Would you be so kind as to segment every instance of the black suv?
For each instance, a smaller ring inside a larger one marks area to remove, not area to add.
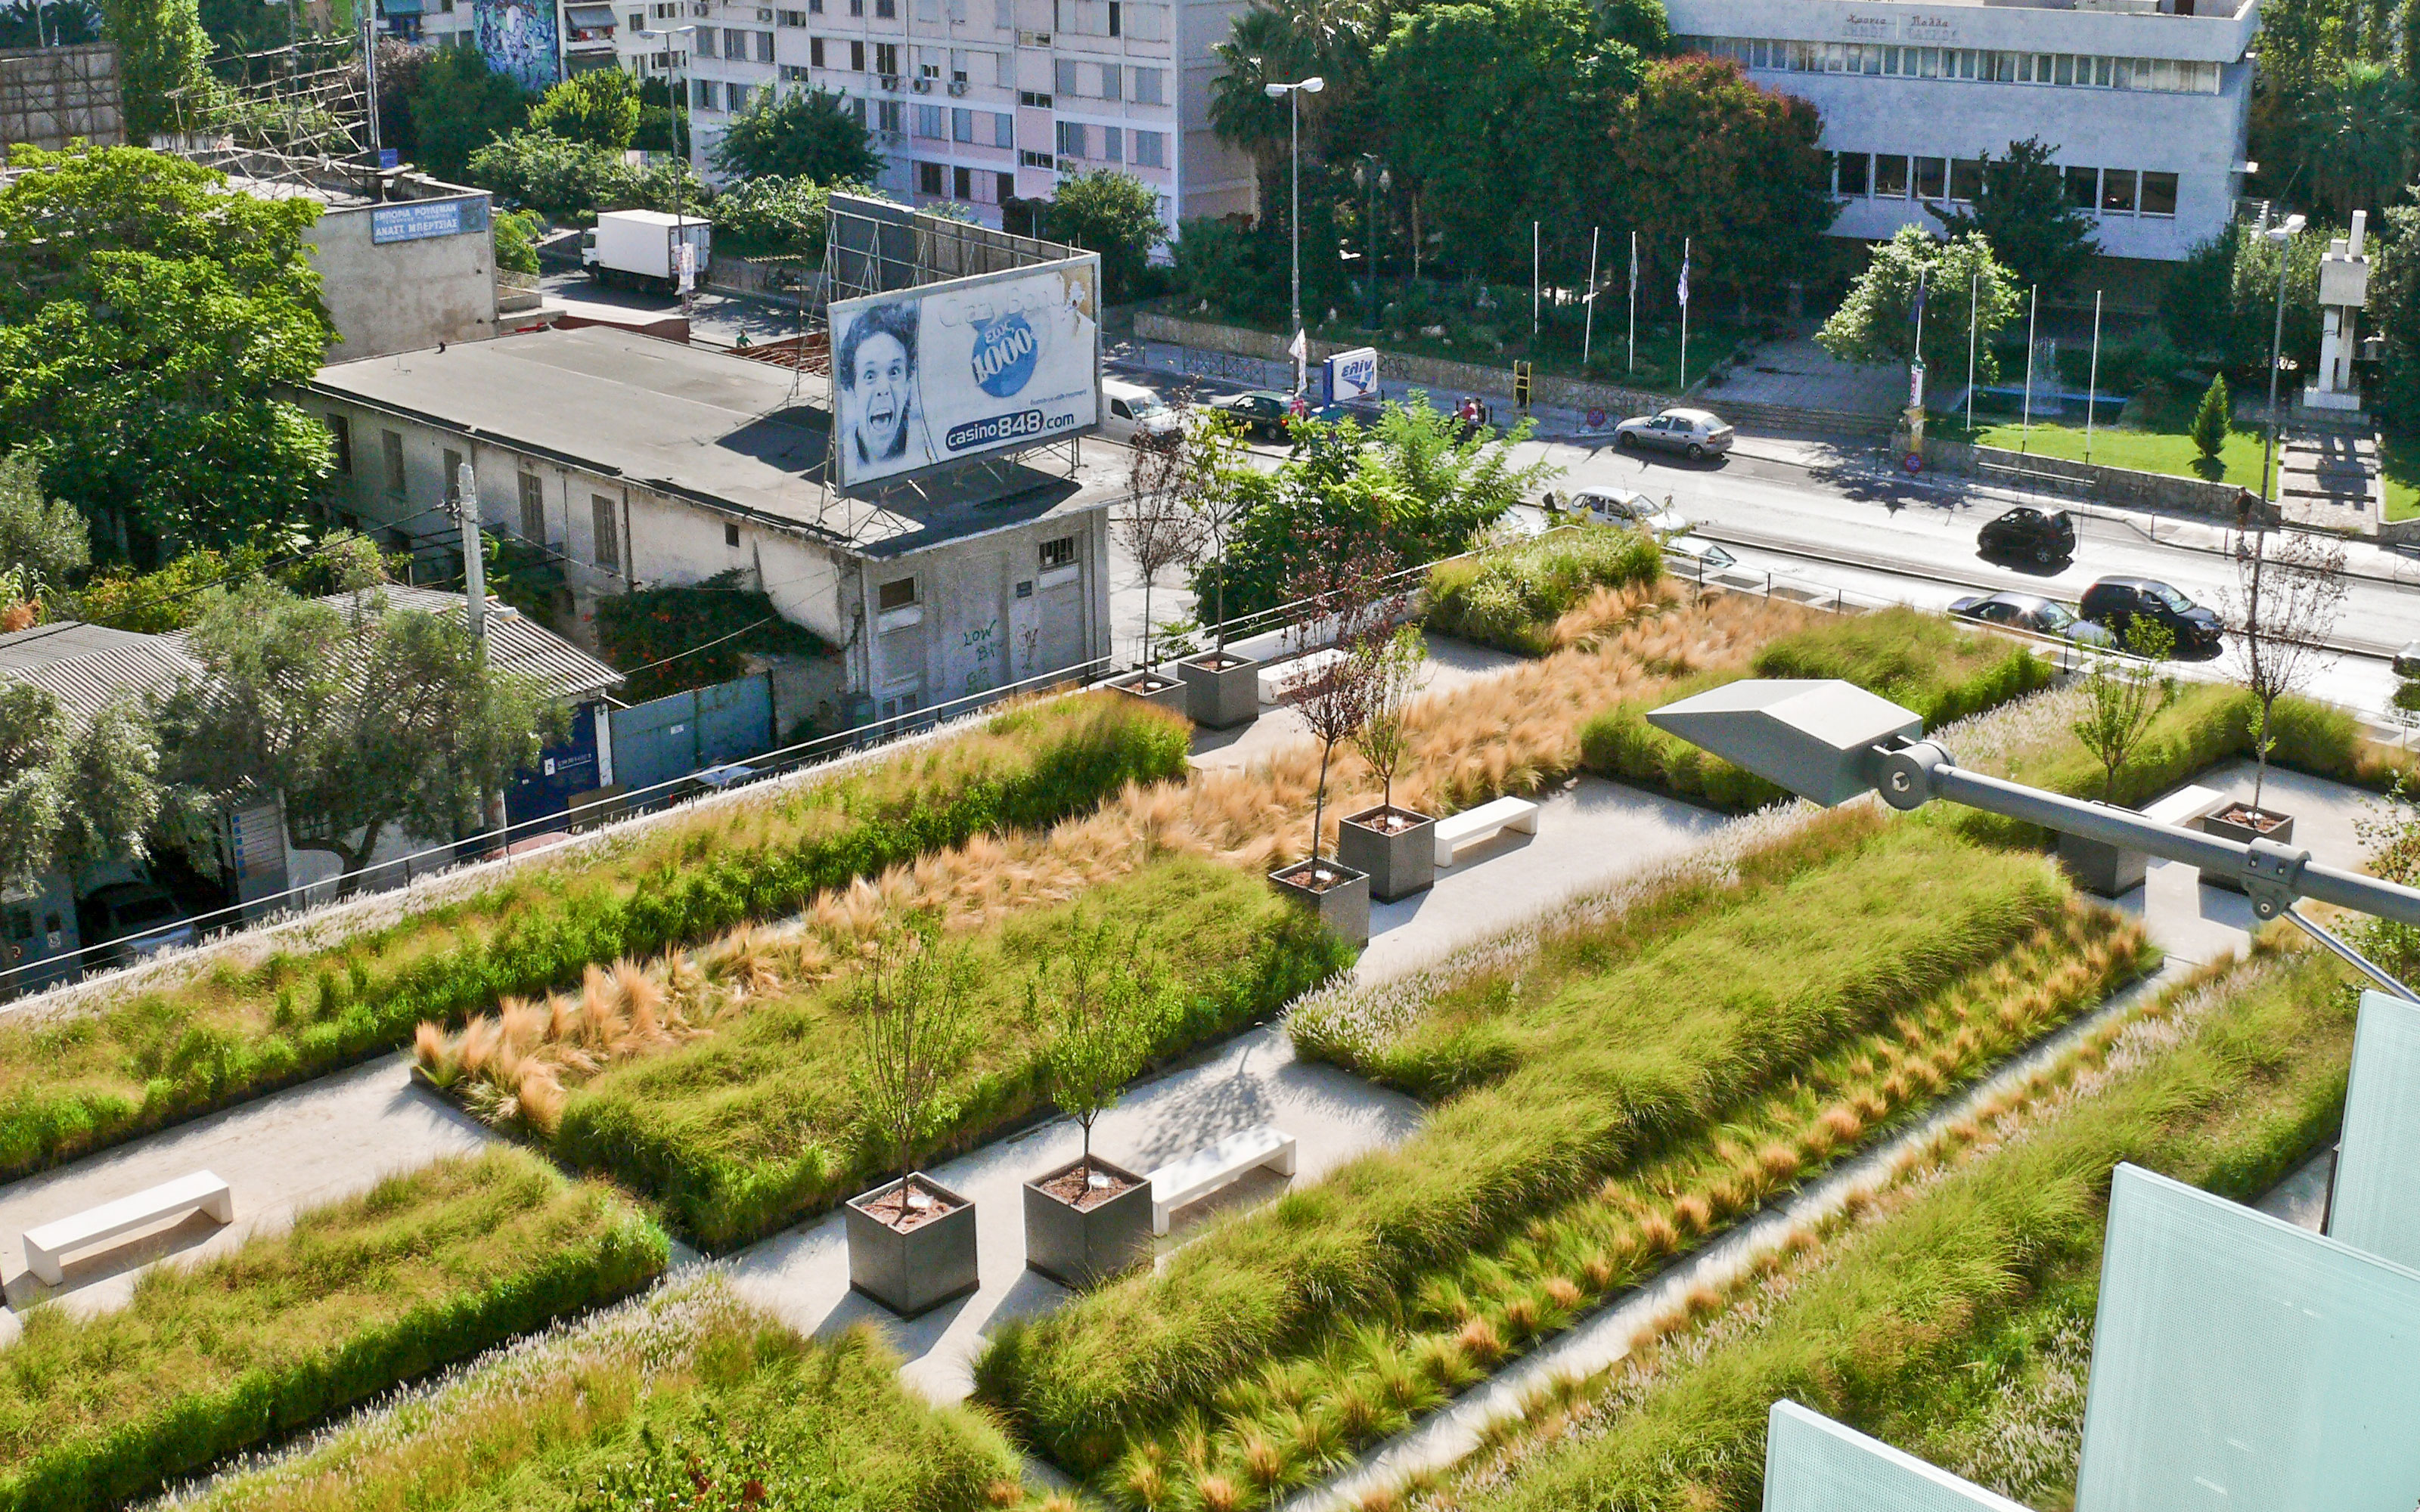
[[[2077,538],[2073,518],[2067,511],[2045,511],[2020,505],[1983,524],[1978,534],[1979,550],[1988,555],[2027,558],[2037,563],[2045,565],[2072,557]]]
[[[2197,605],[2165,582],[2137,578],[2103,578],[2086,588],[2078,606],[2083,618],[2104,625],[2124,643],[2137,616],[2165,627],[2174,638],[2176,653],[2188,656],[2213,656],[2221,648],[2223,625],[2211,609]]]

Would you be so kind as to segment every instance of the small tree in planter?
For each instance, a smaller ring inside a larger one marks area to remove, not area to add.
[[[860,1041],[852,1077],[866,1141],[899,1172],[896,1180],[848,1203],[847,1229],[852,1284],[908,1317],[973,1289],[977,1282],[972,1203],[916,1172],[916,1164],[955,1115],[948,1085],[975,1042],[969,1011],[976,973],[965,952],[943,946],[936,920],[921,916],[908,927],[888,930],[876,940],[873,956],[851,985],[846,1002]]]
[[[2288,533],[2273,546],[2265,530],[2240,535],[2236,554],[2238,582],[2225,605],[2233,670],[2254,699],[2249,726],[2256,761],[2255,791],[2249,806],[2239,805],[2218,818],[2243,838],[2290,839],[2291,817],[2266,812],[2261,807],[2268,762],[2276,742],[2273,713],[2278,700],[2305,687],[2328,653],[2324,640],[2342,611],[2347,591],[2344,547],[2332,539],[2304,532]]]
[[[2104,767],[2103,803],[2116,803],[2118,775],[2159,713],[2176,699],[2179,682],[2163,666],[2175,648],[2173,633],[2155,622],[2139,616],[2133,618],[2126,636],[2126,647],[2143,660],[2130,661],[2109,652],[2097,656],[2084,684],[2087,701],[2085,714],[2071,724],[2072,733]],[[2113,898],[2143,884],[2149,856],[2107,842],[2064,834],[2059,837],[2059,854],[2082,887]]]
[[[1154,667],[1151,602],[1157,575],[1193,556],[1198,519],[1185,501],[1185,471],[1180,460],[1183,448],[1135,447],[1129,477],[1129,496],[1122,510],[1112,513],[1112,525],[1119,541],[1143,577],[1144,627],[1140,667],[1147,672]]]
[[[1171,444],[1156,454],[1148,465],[1154,483],[1178,501],[1192,521],[1187,566],[1209,569],[1211,582],[1207,623],[1214,643],[1207,653],[1187,655],[1177,667],[1188,687],[1188,712],[1196,723],[1219,730],[1250,722],[1258,714],[1257,662],[1228,653],[1224,602],[1225,562],[1231,535],[1245,507],[1247,483],[1254,477],[1241,431],[1230,417],[1207,410],[1197,414]],[[1147,466],[1138,457],[1139,474]]]
[[[1405,714],[1419,688],[1427,651],[1419,628],[1407,623],[1375,650],[1366,717],[1354,743],[1382,785],[1382,805],[1346,817],[1340,825],[1339,857],[1347,865],[1370,874],[1373,898],[1392,902],[1432,885],[1435,876],[1434,817],[1396,808],[1391,801],[1391,782],[1409,752],[1412,739]]]

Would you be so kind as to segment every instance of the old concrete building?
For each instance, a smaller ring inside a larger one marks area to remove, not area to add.
[[[1109,655],[1106,580],[1108,482],[1066,466],[1067,451],[973,463],[842,499],[819,481],[830,429],[829,378],[608,328],[552,331],[324,368],[303,397],[338,437],[337,507],[365,528],[388,532],[395,543],[442,552],[455,538],[447,504],[461,464],[473,468],[480,517],[489,530],[541,545],[561,567],[570,625],[592,622],[597,599],[638,588],[696,584],[731,572],[767,594],[783,615],[843,648],[834,693],[862,715],[892,717],[1048,673],[1081,669]]]

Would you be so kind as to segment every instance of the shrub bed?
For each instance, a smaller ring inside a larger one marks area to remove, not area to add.
[[[1755,898],[1714,898],[1685,922],[1590,968],[1583,945],[1569,980],[1510,981],[1466,1038],[1465,1085],[1404,1148],[1362,1158],[1248,1219],[1218,1227],[1180,1252],[1162,1273],[1108,1286],[1039,1322],[1004,1327],[977,1366],[978,1390],[1029,1442],[1077,1472],[1097,1473],[1133,1436],[1208,1407],[1225,1388],[1314,1332],[1377,1316],[1453,1263],[1722,1117],[1725,1109],[1776,1090],[1822,1058],[2033,935],[2060,910],[2064,888],[2035,857],[1982,852],[1926,827],[1894,824],[1858,838],[1842,856]]]
[[[290,1230],[187,1269],[166,1264],[143,1274],[127,1307],[89,1318],[49,1307],[26,1313],[23,1337],[0,1354],[0,1508],[52,1511],[115,1506],[163,1483],[553,1319],[631,1291],[662,1271],[669,1252],[662,1231],[600,1184],[570,1181],[527,1152],[497,1149],[387,1180],[365,1195],[301,1215]]]
[[[898,1357],[864,1327],[827,1340],[807,1341],[739,1300],[726,1277],[709,1271],[546,1335],[519,1343],[350,1420],[293,1452],[240,1469],[180,1502],[202,1512],[640,1512],[647,1506],[747,1506],[752,1480],[766,1507],[873,1512],[965,1512],[1028,1505],[1015,1456],[998,1430],[974,1412],[929,1406],[897,1381]],[[692,1458],[707,1484],[689,1479]]]
[[[2106,1030],[1980,1125],[1949,1131],[1934,1167],[1826,1240],[1799,1235],[1800,1256],[1751,1283],[1699,1327],[1676,1318],[1661,1345],[1634,1354],[1586,1393],[1481,1454],[1414,1499],[1421,1506],[1511,1512],[1599,1505],[1648,1509],[1750,1508],[1759,1505],[1767,1409],[1785,1396],[2044,1506],[2071,1498],[2081,1382],[2048,1380],[2087,1354],[2111,1169],[2128,1161],[2242,1201],[2265,1190],[2330,1134],[2340,1118],[2356,1008],[2340,968],[2316,955],[2260,961],[2173,991],[2126,1024]]]
[[[613,1066],[573,1091],[554,1136],[554,1149],[572,1165],[610,1174],[660,1199],[675,1225],[711,1248],[742,1243],[871,1185],[881,1169],[860,1137],[849,1074],[854,1043],[839,982],[756,1005],[709,1035],[662,1054]],[[1160,1026],[1152,1053],[1164,1057],[1243,1027],[1351,964],[1351,949],[1253,876],[1202,858],[1174,856],[1083,892],[1078,903],[1017,913],[965,938],[979,966],[980,1048],[952,1091],[953,1119],[943,1151],[971,1147],[1044,1105],[1046,1025],[1033,1022],[1026,988],[1042,962],[1064,942],[1074,915],[1109,926],[1138,956],[1156,960],[1183,989],[1182,1008]]]
[[[1038,825],[1090,810],[1130,782],[1168,779],[1184,772],[1188,738],[1183,723],[1131,701],[1097,695],[1024,705],[953,739],[922,746],[824,782],[660,824],[600,851],[525,872],[454,903],[406,912],[392,923],[321,951],[273,954],[247,966],[229,959],[209,971],[91,1012],[0,1025],[0,1180],[12,1178],[403,1044],[420,1021],[451,1022],[510,995],[576,981],[584,966],[707,936],[743,920],[794,909],[818,891],[995,827]]]
[[[1427,576],[1427,624],[1441,633],[1525,656],[1543,656],[1559,648],[1554,633],[1555,623],[1598,591],[1652,585],[1663,573],[1662,550],[1652,536],[1643,532],[1583,525],[1558,531],[1533,541],[1432,566]]]

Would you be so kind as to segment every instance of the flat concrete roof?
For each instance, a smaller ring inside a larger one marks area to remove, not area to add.
[[[537,332],[324,366],[309,386],[314,393],[356,402],[645,486],[722,513],[824,541],[869,557],[888,557],[1053,515],[1080,513],[1105,504],[1123,489],[1086,471],[993,460],[878,488],[851,501],[830,495],[815,476],[830,434],[829,379],[702,348],[602,326]]]

